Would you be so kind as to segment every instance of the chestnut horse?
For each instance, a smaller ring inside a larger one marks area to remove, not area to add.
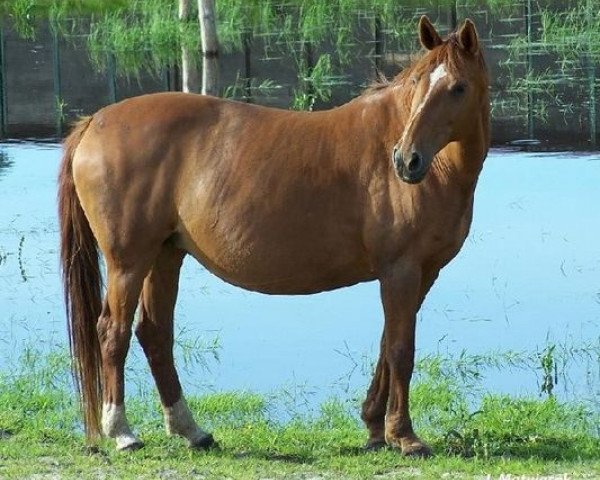
[[[87,439],[94,440],[101,432],[114,439],[119,450],[142,446],[127,422],[124,400],[124,364],[131,337],[134,313],[139,304],[140,315],[135,332],[145,352],[160,395],[167,433],[183,436],[194,448],[208,448],[214,440],[198,426],[183,396],[173,357],[173,320],[181,261],[189,253],[221,279],[243,288],[269,294],[310,294],[379,279],[385,318],[380,357],[361,414],[369,432],[368,448],[392,445],[407,455],[427,455],[431,451],[414,433],[409,412],[409,387],[414,361],[416,313],[441,268],[457,254],[467,235],[472,217],[475,186],[490,144],[488,77],[476,30],[470,19],[444,41],[425,16],[419,22],[419,36],[426,53],[391,81],[371,88],[354,100],[333,110],[309,113],[286,111],[198,95],[167,93],[139,96],[105,108],[79,123],[66,140],[59,181],[61,255],[70,338],[76,382],[81,395]],[[101,302],[100,251],[106,261],[106,294]]]

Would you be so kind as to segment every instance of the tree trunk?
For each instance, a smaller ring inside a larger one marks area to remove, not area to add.
[[[189,49],[185,44],[182,44],[182,67],[181,71],[182,79],[182,92],[199,92],[199,76],[196,62],[194,56],[194,52]],[[191,12],[191,0],[179,0],[179,19],[182,27],[189,20]]]
[[[199,19],[201,31],[203,62],[202,89],[202,94],[218,96],[218,47],[215,12],[215,0],[198,0]]]

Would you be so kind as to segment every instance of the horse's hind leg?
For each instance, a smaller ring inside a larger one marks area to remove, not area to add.
[[[147,357],[160,397],[164,413],[166,430],[169,435],[179,435],[186,438],[191,448],[209,448],[213,443],[213,436],[200,429],[194,420],[183,395],[174,362],[173,354],[174,332],[174,311],[178,288],[179,273],[185,252],[166,242],[144,281],[142,296],[140,317],[136,330],[136,335]]]
[[[105,435],[116,440],[118,450],[140,448],[143,444],[132,432],[126,418],[124,399],[124,365],[129,346],[134,313],[137,305],[144,276],[146,272],[143,268],[130,267],[125,268],[122,264],[107,259],[107,290],[101,314],[97,324],[97,328],[102,360],[103,396],[102,428]]]

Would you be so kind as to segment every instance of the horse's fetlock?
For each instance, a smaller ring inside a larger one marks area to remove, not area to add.
[[[126,417],[124,405],[118,405],[110,403],[106,403],[103,405],[102,418],[102,431],[104,435],[110,438],[114,438],[124,432],[129,432],[129,426]]]
[[[397,439],[414,436],[414,433],[411,419],[403,416],[395,415],[388,415],[386,419],[385,425],[386,437],[389,437],[393,439]]]
[[[186,436],[185,435],[196,430],[197,426],[193,418],[193,415],[186,402],[183,396],[171,406],[167,407],[163,407],[166,425],[168,431],[174,433]]]

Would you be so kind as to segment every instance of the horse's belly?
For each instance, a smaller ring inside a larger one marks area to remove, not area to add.
[[[179,239],[180,247],[185,249],[210,271],[227,282],[245,289],[270,294],[311,294],[343,287],[374,279],[375,277],[365,257],[347,243],[341,242],[337,245],[313,244],[307,243],[301,248],[289,243],[275,244],[267,241],[239,244],[233,241],[209,239],[197,240],[183,237]]]

